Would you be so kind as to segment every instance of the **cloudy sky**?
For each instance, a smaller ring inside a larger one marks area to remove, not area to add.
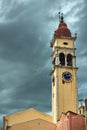
[[[87,22],[87,1],[85,0],[56,0],[0,0],[0,122],[2,122],[2,117],[8,114],[27,109],[32,107],[44,112],[49,113],[51,112],[51,79],[50,75],[51,69],[51,53],[50,42],[53,36],[53,34],[59,24],[58,13],[60,11],[64,13],[65,21],[68,25],[73,34],[77,31],[78,37],[75,46],[77,48],[76,52],[77,58],[77,66],[79,67],[78,74],[78,94],[79,98],[87,98],[87,63],[86,65],[87,59],[87,28],[86,30]]]

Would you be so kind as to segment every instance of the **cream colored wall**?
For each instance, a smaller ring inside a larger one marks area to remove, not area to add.
[[[34,109],[29,109],[27,110],[13,114],[9,115],[4,117],[4,129],[6,129],[6,126],[9,125],[15,124],[18,123],[27,121],[32,120],[38,118],[39,118],[52,122],[52,117],[48,115],[38,111]]]
[[[76,66],[75,58],[73,57],[73,68],[70,67],[65,64],[65,67],[56,66],[52,74],[55,78],[55,83],[54,87],[52,83],[52,110],[53,118],[53,122],[56,122],[59,117],[60,117],[62,112],[66,112],[70,110],[74,112],[77,112],[77,86],[76,71],[77,71]],[[56,39],[54,45],[53,43],[52,55],[53,53],[52,57],[53,59],[56,58],[56,54],[58,53],[57,62],[59,58],[59,53],[64,53],[65,55],[65,61],[66,59],[67,54],[71,54],[73,55],[71,56],[75,56],[74,41],[74,39],[69,39],[65,38],[59,39],[60,38]],[[67,71],[71,73],[73,78],[71,82],[67,83],[65,81],[65,84],[62,84],[62,73],[64,72]],[[67,42],[68,44],[69,45],[65,45],[62,43]],[[59,65],[59,63],[56,64]]]
[[[58,118],[59,120],[59,116],[60,118],[62,112],[66,112],[69,111],[69,110],[77,113],[77,104],[78,106],[77,101],[77,84],[76,73],[76,69],[64,68],[58,68],[56,67],[54,72],[53,74],[55,78],[55,86],[52,85],[52,108],[53,120],[55,123]],[[65,82],[63,85],[62,79],[63,81],[62,76],[63,72],[64,72],[67,71],[71,73],[72,75],[72,81],[68,82]]]
[[[70,48],[74,48],[74,40],[72,39],[73,40],[69,39],[58,39],[57,46],[58,44],[58,48],[59,47],[65,48],[63,47]],[[69,45],[64,45],[63,42],[67,42],[68,44]]]
[[[62,112],[72,111],[73,112],[77,113],[77,84],[76,73],[76,69],[71,69],[67,68],[69,69],[64,68],[60,69],[62,68],[58,69],[59,76],[58,81],[58,87],[59,85],[58,90],[58,100],[59,98],[58,103],[58,109],[59,107],[58,111],[59,115],[58,113],[58,117],[60,117]],[[72,81],[68,82],[65,82],[63,85],[62,78],[62,73],[64,72],[67,71],[71,73],[72,75]]]
[[[35,120],[29,121],[24,123],[18,124],[8,128],[8,130],[56,130],[56,125],[49,122],[43,121],[45,120],[37,119]]]
[[[74,39],[69,39],[65,38],[67,39],[63,38],[59,39],[59,38],[55,40],[54,39],[53,51],[55,50],[55,46],[56,47],[69,48],[73,49],[74,47]],[[68,44],[69,45],[65,45],[62,43],[67,42]]]

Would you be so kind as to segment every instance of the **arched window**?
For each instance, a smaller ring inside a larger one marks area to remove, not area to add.
[[[72,66],[72,56],[73,55],[69,54],[67,56],[67,66]]]
[[[60,63],[61,65],[65,65],[65,57],[64,53],[60,53],[59,56]]]

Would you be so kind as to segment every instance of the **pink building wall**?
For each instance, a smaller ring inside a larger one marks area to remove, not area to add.
[[[79,115],[72,117],[71,122],[70,126],[71,124],[71,130],[85,130],[85,118]]]
[[[85,117],[81,115],[79,115],[75,113],[68,111],[70,112],[64,113],[63,112],[60,119],[57,123],[57,130],[86,130],[85,125]]]

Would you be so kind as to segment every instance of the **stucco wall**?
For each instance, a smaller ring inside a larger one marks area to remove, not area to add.
[[[71,122],[71,130],[85,130],[85,118],[79,115],[78,116],[72,117]]]
[[[30,109],[20,112],[18,112],[14,114],[9,115],[4,117],[4,130],[6,130],[6,128],[8,125],[12,125],[17,124],[19,123],[28,121],[33,120],[37,118],[39,118],[52,122],[52,117],[48,115],[38,111],[34,109]]]
[[[41,119],[37,119],[23,123],[19,123],[21,124],[14,125],[10,127],[9,126],[7,130],[56,130],[56,125],[52,123],[45,121]]]
[[[85,130],[85,117],[72,112],[68,112],[68,113],[63,114],[65,113],[63,113],[60,119],[57,123],[57,130]]]

